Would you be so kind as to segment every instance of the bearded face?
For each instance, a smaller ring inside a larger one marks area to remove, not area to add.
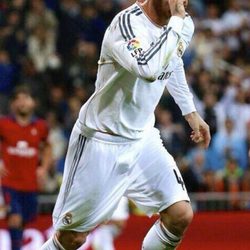
[[[32,114],[35,107],[35,103],[34,99],[30,96],[24,93],[19,93],[13,101],[11,107],[13,112],[18,115],[21,116],[28,116]]]

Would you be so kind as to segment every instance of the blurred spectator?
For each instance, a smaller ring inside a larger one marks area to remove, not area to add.
[[[6,19],[5,28],[3,28],[2,38],[3,44],[2,44],[9,53],[11,58],[12,62],[16,63],[20,63],[22,59],[25,55],[26,49],[25,32],[23,28],[24,17],[23,16],[23,11],[24,5],[23,7],[23,2],[18,3],[18,1],[14,1],[13,4],[13,9],[9,11],[8,16],[7,14]]]
[[[217,173],[217,182],[221,182],[221,187],[223,187],[223,191],[229,192],[233,194],[234,194],[240,191],[240,184],[242,180],[243,173],[243,169],[240,167],[235,159],[228,157],[227,161],[226,162],[225,168]],[[235,209],[239,209],[240,203],[239,205],[239,201],[236,196],[230,200],[230,205]]]
[[[117,1],[111,0],[95,0],[96,4],[97,11],[100,13],[100,17],[101,16],[105,23],[105,27],[107,27],[110,23],[114,17],[119,11],[119,5],[115,2]],[[135,1],[131,1],[129,2],[134,2]],[[128,2],[130,1],[126,1]]]
[[[81,30],[81,38],[87,41],[93,42],[100,48],[103,36],[104,36],[105,28],[106,30],[107,26],[104,21],[100,14],[97,10],[93,1],[83,0],[81,6],[81,16],[79,26],[80,24]]]
[[[48,105],[49,109],[54,110],[54,113],[55,111],[60,122],[62,122],[64,121],[64,117],[66,117],[65,111],[67,110],[68,106],[67,102],[66,97],[65,89],[61,86],[54,85],[56,86],[50,86],[49,101]]]
[[[183,140],[185,132],[181,124],[173,123],[172,116],[172,114],[167,110],[160,107],[158,107],[156,111],[157,128],[159,129],[163,143],[164,145],[173,156],[177,156],[180,152],[183,152],[183,148],[184,140]]]
[[[82,104],[86,102],[92,92],[92,89],[89,89],[84,86],[81,81],[76,81],[74,82],[73,91],[73,96],[74,96],[79,99],[79,100]]]
[[[199,144],[188,152],[187,156],[186,156],[193,173],[194,173],[196,179],[199,184],[199,187],[203,187],[204,183],[204,178],[205,172],[209,169],[208,164],[208,158],[206,150],[205,150],[201,144]]]
[[[37,72],[43,72],[47,69],[50,68],[55,69],[59,67],[60,65],[60,60],[56,54],[56,43],[55,38],[52,34],[52,33],[48,31],[47,27],[43,24],[37,24],[31,36],[29,37],[28,42],[28,53],[36,68]]]
[[[188,192],[197,192],[202,190],[201,185],[202,187],[202,183],[197,179],[197,175],[194,172],[189,161],[186,158],[182,157],[177,157],[176,160],[178,166],[182,175],[182,177],[183,179]]]
[[[245,192],[250,192],[250,168],[248,168],[245,172],[242,177],[241,188],[242,191]]]
[[[239,191],[240,189],[240,182],[243,175],[243,171],[242,168],[240,168],[236,160],[232,158],[228,157],[226,161],[225,168],[220,171],[218,171],[217,175],[222,179],[224,183],[223,182],[224,190],[227,191],[233,191],[231,192]]]
[[[85,87],[87,91],[88,89],[92,91],[94,90],[94,86],[98,63],[97,65],[98,57],[98,49],[96,44],[95,43],[84,40],[79,40],[76,45],[74,52],[74,56],[72,59],[68,64],[67,72],[69,80],[70,81],[72,86],[81,85]]]
[[[67,142],[64,132],[63,128],[59,122],[56,112],[52,111],[51,111],[47,113],[46,118],[49,128],[48,140],[51,146],[52,150],[52,162],[53,160],[52,166],[49,171],[47,180],[46,181],[45,189],[44,191],[48,193],[54,193],[58,192],[60,185],[61,180],[60,167],[61,161],[65,159],[64,158],[66,152]]]
[[[212,149],[213,155],[212,159],[214,162],[213,166],[214,170],[218,170],[223,169],[226,164],[227,160],[227,159],[232,158],[236,160],[237,164],[239,164],[239,165],[241,169],[245,169],[247,166],[247,151],[246,144],[243,137],[239,134],[234,131],[234,123],[232,119],[228,118],[227,118],[225,122],[225,131],[220,131],[215,134],[211,145]]]
[[[204,19],[202,20],[201,25],[204,28],[210,28],[215,35],[220,35],[223,31],[223,24],[221,19],[220,18],[220,13],[219,6],[213,3],[210,3],[206,8],[206,15]]]
[[[215,108],[216,104],[216,96],[210,92],[208,91],[204,94],[203,103],[203,116],[205,121],[209,124],[210,128],[212,138],[217,131],[217,117]]]
[[[59,23],[58,28],[58,42],[57,40],[58,47],[58,51],[62,56],[65,60],[66,63],[68,59],[69,59],[72,51],[78,39],[79,39],[80,29],[79,25],[80,7],[79,1],[75,0],[64,0],[60,1],[60,6],[58,16]]]
[[[52,148],[52,152],[53,164],[55,167],[56,168],[58,164],[59,161],[64,157],[66,150],[67,143],[65,135],[62,127],[59,122],[56,112],[50,111],[49,113],[48,111],[46,118],[49,128],[48,141],[49,141]]]
[[[247,160],[248,158],[247,165],[250,170],[250,119],[249,122],[247,124],[247,129],[246,138],[247,154]]]
[[[79,98],[73,96],[73,97],[70,98],[68,104],[68,114],[65,118],[65,132],[67,137],[69,138],[70,134],[71,131],[75,122],[78,117],[78,114],[80,109],[82,105],[82,104]]]
[[[116,1],[119,5],[121,8],[122,9],[124,9],[128,7],[134,3],[136,1],[134,0],[116,0]],[[145,0],[138,0],[138,2],[142,2]]]
[[[231,0],[229,0],[228,3],[228,8],[223,15],[222,18],[223,25],[225,30],[236,30],[240,28],[248,19],[249,12],[246,11],[246,9],[241,8],[241,5],[239,1]]]
[[[50,34],[50,36],[54,36],[56,35],[57,27],[58,22],[53,12],[47,8],[44,1],[42,0],[31,0],[33,1],[29,1],[30,6],[29,11],[27,14],[26,23],[26,27],[29,31],[33,31],[37,26],[42,24],[47,30]]]
[[[14,81],[16,72],[15,73],[15,68],[13,64],[11,63],[8,52],[4,50],[0,50],[0,114],[6,114],[8,110],[8,98],[10,95],[13,88]]]
[[[218,182],[216,176],[215,177],[215,172],[212,170],[206,170],[204,173],[204,177],[203,175],[204,181],[203,189],[202,191],[208,192],[212,192],[221,191],[222,193],[223,189],[220,187],[222,186],[218,186]]]
[[[218,122],[218,130],[224,130],[225,128],[224,124],[227,117],[233,120],[234,124],[234,129],[236,133],[240,131],[241,136],[245,137],[246,131],[246,125],[250,117],[250,105],[246,101],[246,90],[242,87],[243,80],[241,75],[229,73],[227,77],[228,85],[224,92],[223,96],[216,107],[217,118]]]

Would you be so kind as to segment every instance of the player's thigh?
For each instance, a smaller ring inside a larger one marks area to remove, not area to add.
[[[8,214],[18,214],[22,215],[21,198],[20,193],[17,191],[11,188],[5,187],[2,188],[5,205],[8,207]]]
[[[20,192],[17,191],[13,189],[5,187],[2,188],[5,205],[7,207],[8,207],[7,215],[8,217],[8,226],[13,227],[21,227],[23,222],[22,206],[21,202],[22,198]]]
[[[166,208],[179,201],[185,200],[189,201],[189,198],[182,177],[173,157],[169,154],[162,144],[158,131],[154,129],[149,136],[145,139],[142,151],[138,161],[137,165],[131,175],[137,177],[136,179],[128,189],[126,195],[136,203],[136,205],[149,215],[155,213],[162,211]]]
[[[133,154],[131,157],[131,145],[101,141],[94,138],[89,138],[79,135],[79,142],[75,145],[74,150],[70,149],[72,154],[68,154],[65,167],[66,171],[63,178],[63,182],[56,204],[53,215],[54,221],[54,225],[57,230],[68,230],[72,228],[76,231],[83,232],[87,232],[97,225],[110,218],[123,194],[128,186],[127,177]]]
[[[26,223],[31,221],[35,219],[37,215],[38,207],[38,200],[37,193],[35,192],[25,192],[23,195],[21,204],[22,208],[22,210],[23,222]]]

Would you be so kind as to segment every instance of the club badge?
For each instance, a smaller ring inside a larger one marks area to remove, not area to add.
[[[72,214],[70,213],[66,213],[62,220],[62,221],[64,225],[68,225],[72,224]]]
[[[177,54],[179,57],[183,57],[182,56],[184,53],[184,46],[182,41],[180,41],[177,49]]]

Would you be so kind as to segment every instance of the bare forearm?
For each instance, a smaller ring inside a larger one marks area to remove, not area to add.
[[[42,151],[41,160],[41,164],[40,166],[46,170],[48,171],[51,168],[52,164],[52,152],[51,145],[47,143],[46,144],[44,147]]]

